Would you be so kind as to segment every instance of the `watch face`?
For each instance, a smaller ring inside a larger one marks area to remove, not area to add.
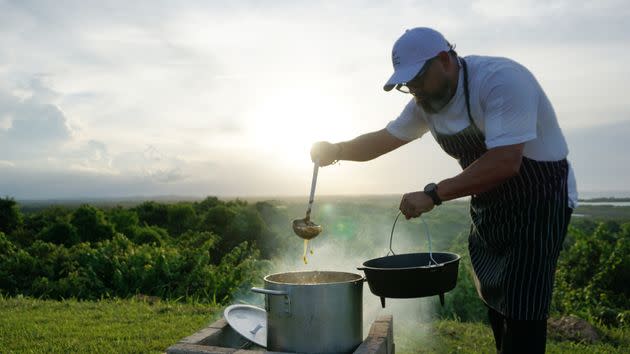
[[[431,197],[435,205],[440,205],[441,201],[437,193],[437,184],[433,183],[430,183],[426,185],[424,189],[424,193]]]
[[[430,183],[425,186],[424,191],[428,193],[428,192],[432,192],[436,190],[437,190],[437,185],[434,183]]]

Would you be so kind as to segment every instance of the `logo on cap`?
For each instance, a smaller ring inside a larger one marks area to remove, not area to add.
[[[396,67],[396,66],[400,65],[400,58],[397,54],[396,51],[393,51],[392,54],[392,58],[393,66]]]

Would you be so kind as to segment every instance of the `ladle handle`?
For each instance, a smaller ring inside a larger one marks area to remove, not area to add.
[[[310,221],[310,216],[312,205],[313,204],[316,185],[319,167],[319,162],[315,160],[314,164],[310,194],[307,212],[306,213],[306,219]]]

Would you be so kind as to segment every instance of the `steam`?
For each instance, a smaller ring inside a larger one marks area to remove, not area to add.
[[[332,225],[330,216],[338,209],[334,204],[326,203],[322,207],[317,219],[324,228],[324,232],[319,236],[311,240],[309,246],[314,254],[307,254],[308,264],[303,264],[301,250],[302,240],[294,235],[295,251],[287,251],[282,257],[272,260],[273,264],[272,273],[315,271],[331,271],[364,274],[356,269],[369,259],[386,256],[389,251],[389,243],[393,221],[398,210],[393,209],[391,215],[369,218],[370,222],[356,227],[343,227],[348,225]],[[379,298],[371,293],[367,281],[363,288],[363,336],[366,337],[372,324],[380,315],[393,315],[395,337],[398,329],[414,329],[414,336],[431,330],[426,324],[433,315],[434,300],[426,298],[404,299],[386,299],[386,308],[382,308]],[[417,221],[410,222],[400,218],[397,223],[392,244],[393,252],[402,253],[423,252],[426,248],[426,240],[423,226]],[[356,234],[350,235],[346,232],[348,228],[356,230]],[[358,215],[362,212],[358,206],[355,211]]]
[[[326,271],[345,272],[364,275],[362,271],[357,270],[365,261],[388,255],[392,226],[397,213],[398,198],[393,198],[390,203],[379,200],[374,208],[371,200],[363,200],[358,203],[342,201],[321,201],[314,210],[313,219],[325,229],[318,237],[310,240],[309,247],[313,252],[307,254],[308,264],[304,264],[302,257],[303,240],[294,234],[291,229],[290,220],[303,214],[304,204],[299,202],[286,202],[279,205],[279,210],[286,210],[286,224],[270,225],[276,230],[280,230],[284,244],[280,256],[271,260],[271,267],[268,274],[291,272]],[[405,337],[412,334],[413,338],[430,338],[431,325],[437,298],[386,299],[386,309],[381,307],[380,298],[371,293],[367,281],[363,287],[363,338],[368,335],[370,327],[380,315],[393,315],[395,341],[403,342]],[[393,237],[392,248],[396,254],[423,252],[429,251],[424,226],[416,219],[408,221],[401,217],[397,222]],[[247,291],[236,297],[239,302],[264,307],[264,296]]]

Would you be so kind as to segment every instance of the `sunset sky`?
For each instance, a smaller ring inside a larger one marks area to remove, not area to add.
[[[630,3],[622,1],[194,1],[0,1],[0,195],[23,199],[149,196],[265,196],[306,195],[309,191],[312,165],[308,153],[312,143],[319,140],[341,141],[381,128],[398,115],[409,98],[397,92],[383,92],[382,87],[392,71],[390,59],[392,44],[406,29],[425,25],[440,30],[462,56],[474,54],[510,57],[531,69],[551,99],[568,142],[580,192],[616,193],[630,190],[630,100],[627,95],[630,91]],[[320,170],[318,194],[381,194],[404,193],[458,173],[457,163],[440,151],[430,135],[369,163],[345,162]]]

